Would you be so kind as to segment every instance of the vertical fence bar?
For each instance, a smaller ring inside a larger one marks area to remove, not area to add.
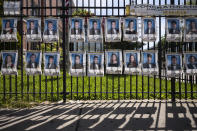
[[[129,76],[130,80],[130,99],[132,99],[132,75]],[[136,84],[136,86],[137,86],[137,85]]]
[[[88,99],[92,99],[90,97],[90,79],[91,79],[89,75],[88,80],[88,86],[89,84],[88,93]]]
[[[42,80],[41,75],[41,73],[39,76],[39,100],[41,100],[41,93],[42,89],[41,91],[42,84],[41,86],[42,82],[41,78]],[[39,44],[39,50],[41,50],[41,41]],[[40,0],[39,1],[40,3]],[[39,12],[40,12],[40,11],[39,10]]]
[[[29,75],[27,75],[27,99],[29,102],[29,84],[30,86],[29,79]]]
[[[83,100],[85,96],[85,95],[84,91],[85,93],[84,84],[84,76],[82,76],[83,86],[83,90],[82,88],[83,92]],[[84,7],[84,0],[82,0],[82,7]],[[83,51],[85,51],[84,42],[83,43]],[[85,35],[87,35],[87,32],[85,32]],[[88,27],[86,26],[85,26],[86,28]]]
[[[12,76],[10,74],[9,78],[10,84],[9,88],[10,86],[9,90],[9,94],[10,92],[9,96],[10,100],[12,96]]]
[[[20,62],[21,66],[21,98],[23,101],[23,0],[21,2],[21,3],[20,7],[21,5],[20,10],[20,23],[21,21],[20,29],[21,41],[20,45],[21,43],[21,51],[20,49],[21,57],[21,64]]]
[[[41,101],[42,97],[41,99],[42,96],[42,92],[41,94],[42,90],[41,89],[42,85],[41,84],[42,80],[41,79],[41,75],[39,75],[39,98]]]
[[[106,99],[108,99],[108,75],[106,75]]]
[[[53,89],[53,76],[51,76],[51,101],[53,101],[53,92],[54,94]]]
[[[85,88],[84,83],[84,76],[82,77],[83,87],[82,86],[83,94],[83,100],[84,98],[84,93],[85,95],[84,90],[85,92],[84,86]]]
[[[35,89],[35,76],[33,76],[33,101],[35,101],[35,94],[36,96]]]
[[[102,101],[102,77],[100,77],[100,97]]]
[[[86,17],[85,16],[85,20],[84,23],[85,21],[84,26],[85,32],[85,36],[87,36],[87,22],[88,18]],[[83,100],[85,96],[85,91],[84,87],[85,89],[84,82],[84,74],[82,77],[83,87],[82,85],[83,96]],[[81,43],[84,45],[82,45],[83,47],[83,51],[85,51],[85,42]],[[82,0],[82,6],[84,9],[84,0]],[[89,94],[89,98],[90,100],[90,96]],[[89,46],[88,49],[89,51]],[[88,59],[87,57],[86,60]],[[86,63],[87,65],[87,60]],[[87,69],[87,68],[86,67],[86,69]],[[89,80],[89,79],[88,78],[88,80]],[[90,90],[89,89],[89,91],[90,91]]]
[[[160,95],[160,100],[161,98],[161,93],[162,87],[161,89],[162,83],[161,76],[162,70],[163,68],[162,67],[162,53],[163,55],[162,51],[162,47],[161,34],[161,17],[159,17],[159,44],[158,42],[159,46],[158,45],[159,49],[158,53],[161,54],[161,55],[158,55],[159,59],[158,63],[159,61],[159,87],[160,87],[159,91]],[[155,94],[156,89],[154,85],[154,98],[155,100],[155,96],[156,92]],[[159,0],[159,5],[161,5],[161,0]],[[155,76],[154,79],[155,81]]]
[[[130,76],[130,91],[132,92],[132,73]],[[135,75],[136,79],[136,83],[135,81],[136,85],[136,89],[137,91],[138,83],[138,75],[137,74]],[[135,4],[137,5],[137,0],[135,0]],[[136,45],[136,51],[138,49]],[[130,97],[131,99],[131,95],[132,93],[130,93]],[[136,44],[137,46],[137,41]],[[136,97],[137,99],[137,94]],[[131,1],[130,2],[131,4]],[[140,57],[141,57],[141,56],[140,55]],[[139,57],[139,59],[140,59],[140,58]]]
[[[153,88],[154,89],[154,99],[155,99],[155,90],[156,90],[156,75],[154,74],[153,78],[154,78],[154,87]],[[155,0],[153,0],[153,5],[155,5]],[[155,51],[155,41],[154,41],[154,47],[153,47]],[[161,32],[158,34],[161,35]],[[159,42],[158,45],[159,45],[160,41]],[[160,96],[161,96],[161,93],[160,93]],[[160,28],[160,25],[159,28]],[[159,1],[160,2],[160,0]],[[157,62],[157,63],[159,63]],[[160,98],[161,99],[161,97]],[[160,17],[159,17],[160,18]],[[159,36],[160,37],[160,36]],[[160,38],[159,38],[160,39]],[[157,56],[158,57],[158,56]]]
[[[120,75],[118,75],[118,100],[120,100]],[[125,98],[125,94],[124,92],[124,96]]]
[[[49,77],[45,76],[45,100],[49,99],[48,98],[48,78]],[[45,9],[44,14],[45,12],[44,17],[45,19],[47,16],[47,9],[48,11],[47,6],[47,0],[44,0],[44,8],[45,6],[44,11]],[[47,43],[43,43],[45,44],[45,49],[43,50],[47,51]]]
[[[166,74],[167,74],[165,71],[165,98],[167,101],[168,97],[168,83]],[[167,43],[165,39],[165,45],[164,44],[165,48],[165,51],[164,55],[165,57],[165,53],[168,51],[168,47],[169,43],[168,42]],[[167,0],[165,0],[165,6],[167,4]],[[166,31],[165,33],[165,37],[166,39]],[[164,67],[164,69],[165,69],[165,68]]]
[[[79,89],[78,82],[78,76],[76,77],[77,89],[77,98],[78,100],[78,96],[79,92],[78,94]]]
[[[112,75],[112,99],[114,99],[114,75]]]
[[[185,97],[183,98],[187,99],[187,75],[185,73],[184,77],[185,75],[185,84],[184,82],[185,88],[185,92],[184,93]],[[187,51],[187,44],[189,43],[184,43],[184,51]],[[186,5],[186,0],[184,0],[184,5]]]
[[[63,11],[62,15],[62,19],[63,23],[62,21],[63,27],[63,37],[62,35],[63,42],[62,46],[63,50],[63,102],[66,102],[66,47],[65,49],[66,44],[68,44],[67,38],[68,36],[68,32],[67,34],[68,28],[68,24],[67,26],[68,22],[66,21],[65,23],[65,17],[68,21],[68,13],[66,17],[65,15],[65,0],[62,0],[62,9],[63,9],[62,13]],[[68,9],[68,5],[66,9],[68,12],[69,7]],[[66,1],[69,2],[70,5],[70,1]],[[66,25],[66,29],[65,27]]]
[[[50,91],[51,102],[53,99],[53,77],[52,76],[48,79],[50,79],[51,85],[51,93]],[[49,1],[49,14],[51,17],[52,13],[52,7],[51,9],[52,5],[52,1],[50,0]],[[50,46],[50,50],[51,52],[53,47],[52,43],[47,43],[51,45],[48,46]],[[57,26],[58,26],[58,25],[57,24]]]
[[[142,73],[142,99],[144,99],[144,75]],[[138,96],[138,86],[136,86],[136,99],[138,99],[137,94]],[[141,42],[142,44],[142,52],[143,50],[143,41]],[[141,0],[142,5],[144,3],[143,0]],[[141,24],[142,24],[142,23],[141,22]],[[137,79],[136,78],[136,80],[137,80]]]
[[[126,86],[127,88],[126,83],[126,75],[124,75],[124,99],[126,99]],[[120,86],[119,88],[119,93],[120,91]]]
[[[183,75],[182,73],[180,77],[179,75],[179,99],[181,99],[181,80],[183,76]],[[180,43],[179,44],[179,52],[182,52],[182,46],[183,46],[182,42]],[[178,1],[178,5],[180,5],[180,0]],[[183,42],[183,37],[182,40]]]
[[[175,77],[172,77],[171,80],[171,101],[174,102],[175,102]],[[175,5],[174,0],[169,1],[171,2],[171,5],[174,5],[174,3]],[[172,42],[171,44],[171,50],[173,48],[175,47],[172,47],[174,44],[172,46]],[[174,50],[175,49],[173,49],[173,50]]]
[[[194,99],[193,94],[193,80],[194,76],[193,75],[190,77],[191,89],[191,99],[193,100]],[[192,53],[194,49],[195,52],[195,46],[193,49],[193,45],[196,43],[192,42],[191,45],[191,49]],[[192,1],[190,0],[190,5],[192,5]]]
[[[197,42],[193,43],[195,44],[195,48],[194,50],[196,53],[197,49],[197,45],[196,47]],[[197,76],[196,74],[194,78],[196,79],[196,80],[195,82],[194,80],[195,84],[197,84]],[[195,91],[196,91],[196,95],[197,93],[197,87]],[[197,0],[195,4],[196,6],[197,4]]]
[[[19,100],[18,99],[18,92],[17,79],[17,75],[15,75],[15,101]]]
[[[150,98],[150,78],[149,73],[147,77],[148,77],[148,101]],[[148,43],[147,47],[148,45],[148,51],[149,49],[149,41]],[[147,0],[147,4],[149,4],[149,0]]]
[[[95,77],[95,97],[94,95],[95,99],[94,97],[95,100],[97,98],[96,93],[96,83],[97,85],[96,79],[96,75]]]
[[[73,97],[73,87],[72,89],[73,81],[73,77],[71,75],[71,100]]]
[[[5,81],[6,83],[5,76],[4,74],[3,77],[3,100],[5,103],[6,99],[6,86],[4,85],[6,85]]]

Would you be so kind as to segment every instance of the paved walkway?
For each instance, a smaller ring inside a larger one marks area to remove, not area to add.
[[[37,106],[33,108],[29,109],[11,109],[13,110],[1,109],[0,112],[0,130],[13,131],[33,130],[40,131],[52,131],[56,130],[61,131],[84,131],[88,130],[103,131],[110,131],[114,130],[118,131],[127,130],[174,130],[178,131],[189,130],[197,130],[197,101],[178,101],[174,103],[163,101],[152,101],[154,100],[147,101],[135,100],[114,101],[108,100],[110,101],[70,101],[65,104],[60,103],[43,105]]]

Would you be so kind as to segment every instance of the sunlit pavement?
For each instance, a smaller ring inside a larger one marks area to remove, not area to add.
[[[114,130],[118,131],[125,130],[174,130],[178,131],[189,130],[197,130],[197,101],[178,101],[175,103],[171,103],[170,101],[138,100],[123,100],[119,101],[105,100],[102,101],[69,101],[66,103],[47,104],[42,104],[33,108],[29,109],[0,109],[0,130],[15,131],[29,130],[48,131],[60,130],[69,131],[83,131],[88,130],[109,131]]]

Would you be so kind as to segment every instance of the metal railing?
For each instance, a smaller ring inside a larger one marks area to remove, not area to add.
[[[182,73],[182,76],[174,78],[168,78],[166,75],[164,66],[165,52],[175,52],[183,53],[183,51],[196,51],[197,49],[196,43],[187,43],[183,42],[171,43],[164,41],[162,44],[162,37],[165,37],[165,33],[162,35],[162,21],[166,18],[159,16],[155,18],[158,20],[158,42],[141,42],[142,47],[134,46],[132,45],[140,43],[127,42],[115,43],[110,43],[102,42],[98,47],[97,43],[89,43],[85,42],[79,43],[69,43],[68,36],[68,19],[75,16],[78,16],[86,18],[94,16],[101,17],[109,17],[113,16],[120,17],[126,17],[125,13],[126,5],[131,4],[131,0],[69,0],[69,6],[67,6],[67,0],[21,0],[20,15],[10,16],[5,16],[1,13],[1,18],[8,17],[14,17],[18,18],[18,31],[20,39],[20,43],[1,43],[0,50],[18,50],[19,54],[18,71],[18,75],[12,76],[0,76],[0,95],[3,101],[15,99],[16,100],[23,99],[21,100],[36,101],[49,100],[53,101],[71,99],[171,99],[175,102],[175,98],[182,99],[193,99],[197,98],[197,76],[190,76]],[[103,51],[110,48],[115,48],[124,50],[129,48],[131,49],[144,51],[145,50],[158,50],[159,54],[159,75],[150,76],[140,75],[127,75],[123,74],[119,75],[111,75],[107,74],[103,77],[91,77],[85,76],[75,77],[68,75],[68,51],[77,51],[81,50],[86,51]],[[24,52],[27,50],[42,50],[42,52],[49,51],[61,51],[61,76],[51,76],[51,77],[42,75],[30,76],[25,74],[24,67]],[[27,43],[23,31],[25,23],[24,23],[23,19],[32,16],[41,17],[42,21],[42,31],[43,29],[43,19],[49,17],[58,17],[61,21],[59,26],[60,30],[60,41],[56,43],[43,43],[39,42],[35,43]],[[193,4],[193,1],[179,0],[135,0],[134,4],[151,4],[155,5],[176,4],[178,5]],[[89,14],[79,13],[80,10],[86,10]]]

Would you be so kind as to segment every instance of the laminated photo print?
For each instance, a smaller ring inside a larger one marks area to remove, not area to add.
[[[178,42],[182,41],[182,37],[181,34],[182,36],[181,29],[181,20],[178,18],[166,18],[166,40],[169,42]]]
[[[194,75],[192,74],[197,74],[197,53],[189,52],[188,53],[184,53],[184,62],[186,70],[186,73],[189,74]]]
[[[4,11],[4,15],[16,15],[20,14],[20,1],[4,1],[3,5]]]
[[[8,15],[9,13],[9,1],[4,1],[3,5],[4,15]]]
[[[1,40],[3,42],[16,42],[18,41],[17,36],[17,19],[15,18],[4,18],[6,19],[2,19],[2,25]]]
[[[27,30],[26,35],[28,43],[29,42],[41,42],[42,38],[41,37],[41,19],[39,18],[28,18],[27,21]]]
[[[185,27],[184,30],[185,28],[184,32],[185,36],[184,38],[185,42],[197,42],[197,18],[186,18],[185,21]]]
[[[69,33],[70,31],[70,42],[83,42],[85,41],[85,37],[84,24],[84,18],[76,17],[72,18],[70,18],[70,28],[71,26]]]
[[[20,1],[15,1],[14,8],[14,14],[19,15],[20,13],[20,3],[21,5]]]
[[[106,66],[106,73],[109,74],[122,74],[122,51],[120,50],[106,50],[105,52],[105,56],[106,60],[105,58],[106,62],[105,60]]]
[[[156,19],[154,18],[142,18],[142,24],[143,22],[142,27],[142,37],[143,41],[156,41],[156,35],[157,31],[156,24]]]
[[[29,75],[35,75],[40,74],[42,73],[41,68],[42,55],[41,51],[27,51],[25,55],[25,64],[26,74]]]
[[[48,53],[44,53],[44,75],[49,76],[56,76],[60,75],[60,67],[59,63],[60,59],[60,53],[58,52],[46,52]]]
[[[102,42],[103,38],[102,23],[102,19],[100,18],[96,18],[97,17],[93,18],[90,18],[88,21],[88,31],[87,29],[88,37],[88,41],[91,42]]]
[[[88,73],[87,71],[88,76],[104,76],[104,53],[88,53]]]
[[[157,60],[158,62],[158,51],[149,51],[151,50],[142,52],[142,57],[141,55],[142,59],[142,73],[146,75],[156,75],[158,72],[158,65]]]
[[[70,52],[69,56],[70,58],[70,64],[71,62],[70,69],[70,75],[73,76],[84,76],[86,73],[86,56],[85,52],[72,52],[74,51]]]
[[[137,74],[141,71],[140,58],[140,52],[136,51],[129,50],[125,50],[124,53],[124,74]]]
[[[105,38],[106,42],[120,42],[121,40],[121,23],[120,18],[106,18],[105,25]]]
[[[17,75],[17,66],[18,56],[18,52],[16,51],[2,51],[1,53],[3,62],[2,63],[1,70],[1,74],[4,75]]]
[[[168,53],[170,54],[166,54],[166,70],[167,76],[173,77],[180,76],[182,72],[182,56],[181,54],[173,53]]]
[[[44,28],[43,37],[43,41],[46,43],[50,43],[57,42],[59,39],[59,34],[58,23],[58,19],[54,18],[46,18],[44,21]]]
[[[137,27],[138,23],[137,18],[131,17],[126,17],[128,18],[124,18],[123,21],[123,31],[124,29],[123,34],[124,32],[123,39],[125,41],[129,41],[134,42],[138,40],[138,25]]]

